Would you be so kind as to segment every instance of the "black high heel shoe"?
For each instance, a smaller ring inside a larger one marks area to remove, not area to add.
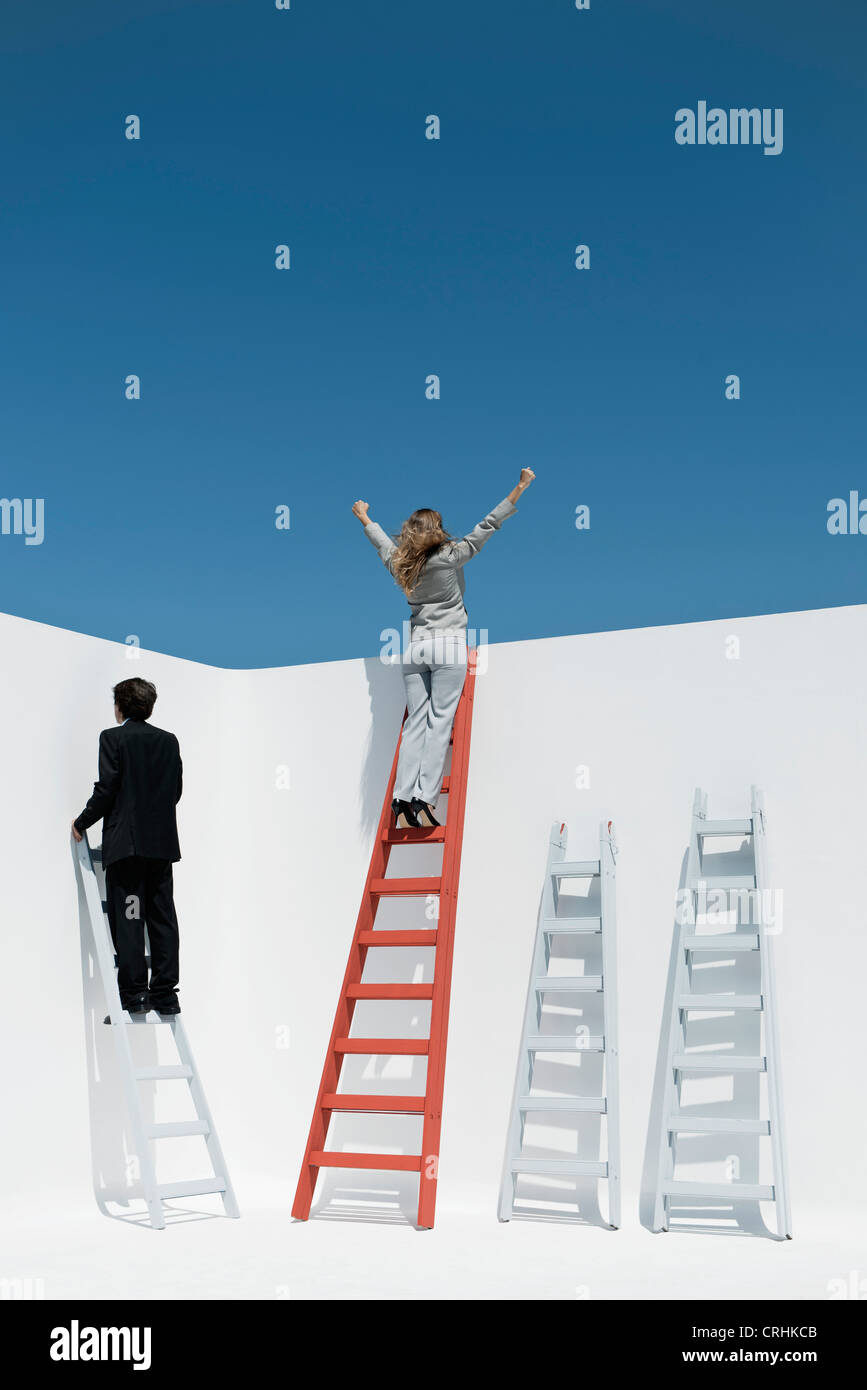
[[[433,828],[437,827],[441,824],[436,818],[430,805],[422,801],[417,798],[413,798],[411,805],[412,810],[416,818],[416,824],[421,828]]]
[[[418,828],[419,823],[416,816],[413,803],[395,798],[392,803],[392,809],[394,816],[394,823],[396,829]]]

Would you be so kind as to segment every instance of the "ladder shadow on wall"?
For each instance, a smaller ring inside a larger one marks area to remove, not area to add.
[[[641,1184],[639,1217],[642,1225],[652,1232],[658,1155],[666,1118],[666,1096],[668,1026],[674,1006],[678,960],[678,928],[675,922],[661,1020],[647,1139]],[[704,1199],[693,1204],[671,1202],[672,1233],[781,1239],[766,1225],[759,1202]],[[680,1137],[678,1144],[678,1166],[700,1172],[715,1168],[746,1183],[759,1183],[759,1138],[753,1135],[703,1133]],[[681,1109],[687,1113],[690,1104],[707,1116],[758,1119],[762,1110],[761,1076],[752,1073],[685,1081]],[[730,1049],[733,1054],[761,1052],[758,1017],[735,1013],[727,1016],[703,1017],[689,1022],[689,1046]],[[709,966],[707,991],[746,993],[755,990],[755,961],[742,955]],[[745,871],[752,862],[752,852],[746,839],[735,853],[704,855],[703,868],[708,877],[721,870],[731,872],[742,865]],[[689,853],[683,855],[679,883],[678,902],[686,889]],[[729,923],[732,930],[749,925],[740,903]]]
[[[370,851],[382,807],[383,791],[387,784],[396,741],[405,705],[404,686],[399,665],[392,665],[375,658],[365,658],[363,664],[368,686],[370,706],[370,729],[365,750],[360,789],[359,834]]]
[[[139,1178],[112,1028],[103,1022],[109,1010],[94,952],[89,914],[81,877],[76,865],[84,1023],[88,1090],[92,1183],[95,1200],[102,1214],[122,1224],[150,1229],[151,1223]],[[137,1066],[154,1066],[159,1061],[156,1027],[132,1021],[129,1026],[132,1052]],[[164,1204],[167,1225],[216,1218],[217,1214]],[[144,1121],[151,1124],[156,1120],[157,1082],[138,1082]]]
[[[418,1174],[379,1170],[346,1170],[322,1169],[310,1219],[406,1226],[417,1230]],[[400,669],[373,658],[364,661],[371,699],[371,732],[366,750],[361,786],[360,831],[367,845],[375,833],[405,703]],[[353,1152],[419,1153],[421,1143],[421,1115],[345,1113],[332,1116],[329,1138],[334,1147]],[[342,1062],[340,1090],[351,1093],[425,1096],[427,1058],[423,1056],[348,1055]],[[353,1033],[374,1037],[427,1038],[430,1027],[430,1004],[425,1001],[387,1000],[358,1000],[353,1016]],[[435,947],[369,948],[363,980],[430,983],[433,979]],[[375,928],[386,930],[431,929],[431,906],[423,899],[380,902]],[[441,872],[443,845],[405,846],[389,865],[388,877],[435,876]],[[448,795],[438,802],[441,821],[448,815]],[[447,776],[451,762],[450,751],[445,770]]]

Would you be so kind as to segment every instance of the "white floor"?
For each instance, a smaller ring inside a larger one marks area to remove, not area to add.
[[[782,1242],[731,1235],[649,1234],[631,1217],[619,1232],[575,1225],[521,1220],[502,1225],[475,1200],[463,1210],[441,1199],[434,1231],[420,1232],[384,1211],[348,1220],[331,1215],[298,1224],[288,1216],[289,1190],[269,1193],[260,1206],[246,1204],[241,1221],[203,1215],[208,1199],[196,1199],[194,1216],[189,1205],[174,1202],[172,1224],[163,1232],[104,1217],[95,1207],[65,1213],[47,1203],[37,1219],[4,1212],[0,1278],[47,1299],[463,1299],[820,1299],[828,1299],[835,1279],[854,1284],[867,1270],[864,1236],[848,1229],[845,1212],[797,1212],[795,1240]]]

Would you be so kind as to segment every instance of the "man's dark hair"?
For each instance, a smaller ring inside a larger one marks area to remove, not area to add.
[[[157,688],[150,682],[140,678],[130,678],[119,683],[113,689],[115,702],[123,717],[134,720],[147,720],[151,714],[157,698]]]

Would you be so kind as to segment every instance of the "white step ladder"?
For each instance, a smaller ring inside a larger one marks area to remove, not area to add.
[[[76,845],[77,859],[86,901],[95,957],[100,973],[115,1043],[143,1196],[153,1229],[165,1229],[164,1200],[219,1192],[227,1217],[238,1218],[240,1214],[214,1124],[198,1075],[181,1015],[162,1016],[155,1012],[133,1016],[122,1009],[117,982],[114,949],[95,862],[101,863],[101,850],[90,848],[86,833]],[[204,1139],[214,1176],[205,1179],[159,1184],[149,1141],[185,1137],[200,1134]],[[186,1080],[196,1114],[196,1120],[147,1124],[138,1087],[139,1081]],[[127,1026],[166,1025],[171,1029],[178,1055],[178,1065],[135,1066]]]
[[[608,1181],[608,1224],[613,1230],[620,1226],[620,1171],[615,912],[615,861],[617,849],[611,821],[600,825],[600,859],[574,863],[565,859],[568,833],[565,823],[553,823],[537,927],[499,1198],[499,1221],[508,1222],[513,1215],[518,1179],[522,1174],[598,1179]],[[564,1114],[578,1116],[586,1114],[599,1116],[595,1158],[544,1159],[523,1156],[527,1115]],[[597,1092],[590,1094],[551,1096],[539,1093],[536,1054],[576,1052],[602,1054]],[[545,999],[564,994],[568,996],[594,995],[596,1032],[580,1027],[557,1033],[542,1032]],[[569,937],[599,952],[602,974],[564,976],[549,973],[554,937]],[[598,916],[561,915],[561,909],[571,896],[561,891],[561,881],[569,879],[598,880]],[[606,1158],[602,1158],[602,1116],[607,1128]]]
[[[706,793],[695,791],[685,878],[676,916],[676,949],[665,1070],[652,1230],[670,1230],[672,1216],[686,1227],[704,1219],[733,1221],[746,1229],[768,1231],[757,1203],[775,1203],[777,1237],[791,1239],[775,997],[771,895],[767,866],[766,817],[762,792],[752,787],[750,817],[742,820],[708,820]],[[677,1168],[693,1164],[723,1163],[728,1180],[678,1180]],[[688,1089],[730,1076],[730,1095],[690,1103]],[[769,1139],[769,1182],[761,1182],[761,1139]],[[720,853],[722,840],[741,844],[734,853]],[[717,920],[698,922],[709,914],[723,918],[724,931]]]

